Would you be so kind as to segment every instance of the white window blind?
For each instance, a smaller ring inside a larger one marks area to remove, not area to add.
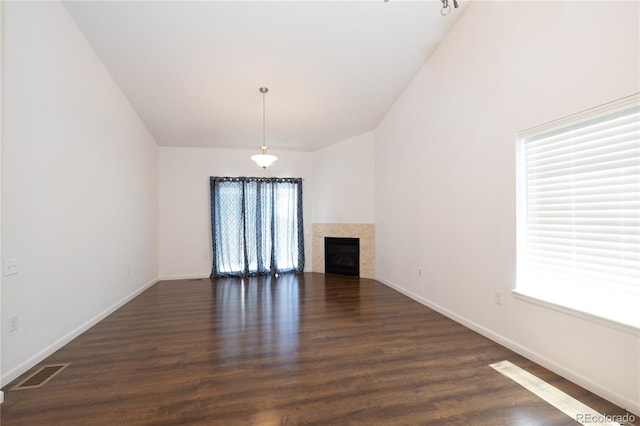
[[[517,290],[544,296],[554,302],[637,327],[640,322],[639,306],[629,306],[629,300],[636,300],[640,287],[640,105],[635,102],[630,105],[583,115],[573,120],[565,120],[558,126],[537,131],[533,129],[520,138],[519,190],[518,269]],[[634,312],[615,312],[631,308]]]

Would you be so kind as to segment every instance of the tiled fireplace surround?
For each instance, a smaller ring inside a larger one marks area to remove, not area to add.
[[[313,272],[324,273],[324,237],[360,238],[360,276],[364,278],[375,278],[375,224],[351,223],[312,223],[312,268]]]

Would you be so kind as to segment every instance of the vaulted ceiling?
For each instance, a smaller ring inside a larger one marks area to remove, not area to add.
[[[462,12],[462,8],[454,10],[446,17],[440,15],[441,1],[379,1],[157,1],[70,1],[64,5],[148,128],[161,146],[240,148],[257,148],[262,142],[262,97],[258,87],[266,86],[267,143],[271,149],[311,151],[373,129]]]

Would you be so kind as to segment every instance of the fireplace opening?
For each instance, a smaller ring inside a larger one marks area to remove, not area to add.
[[[359,238],[345,238],[325,237],[324,241],[325,265],[325,273],[330,273],[355,276],[359,276],[360,271],[359,246]]]

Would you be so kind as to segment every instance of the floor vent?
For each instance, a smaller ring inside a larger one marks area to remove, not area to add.
[[[23,380],[12,388],[11,391],[18,390],[32,389],[41,387],[48,382],[65,368],[69,365],[69,363],[63,364],[45,365],[28,377]]]

